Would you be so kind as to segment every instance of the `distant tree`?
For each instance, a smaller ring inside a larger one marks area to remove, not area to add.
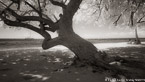
[[[76,56],[76,58],[74,62],[78,65],[82,66],[87,65],[91,66],[96,69],[98,67],[105,70],[111,70],[116,73],[125,73],[123,72],[119,72],[121,71],[120,68],[119,68],[115,66],[111,66],[107,60],[104,60],[102,56],[106,55],[104,54],[106,53],[99,52],[93,44],[89,42],[82,38],[74,32],[73,27],[73,17],[79,8],[81,3],[82,3],[82,0],[21,0],[19,4],[15,2],[7,0],[1,0],[0,2],[1,4],[0,9],[1,7],[0,17],[1,19],[6,25],[15,27],[19,28],[21,27],[29,29],[35,32],[36,32],[44,37],[44,40],[42,44],[42,48],[44,49],[48,49],[57,45],[62,45],[66,47],[72,51]],[[51,34],[50,36],[49,32],[54,32],[57,31],[58,33],[58,37],[55,38],[51,38]],[[59,14],[54,13],[56,12],[59,13]]]
[[[101,17],[101,16],[105,18],[106,18],[106,20],[112,21],[115,26],[120,25],[122,27],[130,26],[128,27],[133,28],[135,29],[136,43],[136,44],[140,44],[140,41],[138,37],[137,31],[137,27],[139,26],[143,26],[145,23],[145,9],[144,11],[145,5],[145,0],[99,0],[99,4],[101,4],[97,7],[96,12],[100,12],[100,13],[97,19]],[[98,5],[97,3],[96,5]]]

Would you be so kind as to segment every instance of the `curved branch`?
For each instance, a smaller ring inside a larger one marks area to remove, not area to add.
[[[13,10],[10,9],[7,9],[13,16],[16,17],[16,18],[18,21],[39,21],[39,22],[42,22],[50,26],[49,27],[51,27],[51,28],[53,30],[52,32],[56,31],[59,27],[57,26],[57,22],[55,23],[51,19],[46,19],[38,16],[21,16],[14,12]],[[50,32],[51,30],[49,30]],[[50,28],[49,28],[50,29]]]
[[[56,38],[50,40],[44,39],[43,44],[42,42],[42,47],[44,50],[48,49],[57,45],[61,45],[62,44],[62,40],[61,42],[60,37],[56,37]]]
[[[18,19],[18,20],[21,20],[21,21],[41,21],[44,22],[49,25],[49,24],[54,24],[54,22],[51,19],[40,18],[39,16],[21,16],[14,12],[12,9],[9,8],[9,9],[7,9],[12,15]],[[48,23],[50,23],[48,24]]]
[[[56,23],[53,27],[53,28],[48,27],[44,27],[45,30],[49,31],[54,32],[59,29],[58,23],[57,25]]]
[[[9,25],[9,26],[22,27],[32,30],[35,32],[39,33],[41,35],[45,38],[49,39],[50,41],[51,38],[50,34],[45,31],[43,32],[45,33],[41,33],[41,30],[38,28],[32,25],[27,24],[18,22],[16,21],[12,21],[3,17],[1,17],[5,24]]]
[[[38,0],[39,10],[38,10],[32,5],[26,1],[24,2],[27,4],[37,13],[39,14],[37,15],[41,15],[45,17],[50,20],[51,20],[48,16],[42,13],[42,10],[40,5],[40,1]],[[45,1],[44,0],[44,2],[45,2]]]

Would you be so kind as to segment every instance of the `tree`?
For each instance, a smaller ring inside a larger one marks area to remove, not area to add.
[[[129,26],[130,28],[134,28],[135,32],[136,42],[136,44],[140,44],[141,43],[138,37],[137,30],[138,26],[142,26],[144,23],[144,17],[145,17],[144,13],[145,13],[144,9],[145,5],[144,6],[145,1],[143,0],[100,0],[101,7],[100,5],[99,7],[100,11],[99,11],[102,15],[106,15],[103,17],[106,17],[105,21],[106,20],[112,21],[115,26],[120,25],[121,27],[125,27]],[[105,14],[103,13],[100,12],[105,12]]]
[[[66,47],[72,51],[76,56],[76,58],[74,62],[75,63],[80,66],[88,65],[91,66],[96,69],[98,67],[104,70],[111,70],[115,73],[125,73],[123,72],[119,72],[122,70],[121,69],[115,66],[112,66],[108,64],[108,61],[103,59],[103,56],[106,54],[97,50],[97,48],[91,43],[82,38],[73,31],[73,17],[79,8],[79,7],[82,2],[82,0],[59,0],[22,0],[20,4],[15,3],[13,2],[9,2],[5,3],[2,1],[0,1],[1,5],[2,3],[2,8],[0,13],[0,17],[1,19],[6,25],[15,27],[19,28],[21,27],[29,29],[36,32],[44,37],[44,40],[42,44],[42,48],[44,49],[48,49],[57,45],[62,45]],[[53,7],[56,6],[60,7],[59,9],[62,10],[59,14],[59,16],[52,14],[51,17],[45,12],[48,8],[47,5],[51,5],[53,9],[55,9],[57,10],[58,8]],[[58,37],[54,38],[51,38],[51,36],[49,33],[49,31],[53,32],[57,31],[58,33]],[[17,5],[21,8],[20,9],[15,6],[16,5]],[[36,24],[35,25],[31,23],[33,22]]]

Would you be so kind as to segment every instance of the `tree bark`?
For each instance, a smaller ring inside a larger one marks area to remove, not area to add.
[[[108,64],[110,63],[107,63],[103,60],[101,55],[104,53],[100,53],[96,47],[91,43],[82,38],[76,34],[74,33],[71,34],[66,36],[63,36],[61,39],[63,47],[64,46],[71,50],[76,56],[76,61],[75,59],[74,64],[75,64],[79,66],[86,65],[94,67],[99,67],[105,70],[109,70],[113,68]]]
[[[59,36],[56,38],[48,41],[46,40],[44,41],[42,46],[43,46],[44,49],[47,49],[56,45],[62,45],[66,47],[72,51],[76,56],[78,61],[82,63],[82,64],[93,65],[97,66],[98,65],[104,67],[106,67],[106,70],[109,66],[110,68],[109,64],[105,63],[101,58],[100,59],[101,53],[99,53],[96,47],[91,43],[82,38],[74,32],[72,23],[74,22],[72,20],[75,13],[79,8],[79,6],[82,0],[71,0],[66,8],[67,9],[64,9],[62,17],[61,17],[59,22],[58,23],[59,28],[58,32]]]

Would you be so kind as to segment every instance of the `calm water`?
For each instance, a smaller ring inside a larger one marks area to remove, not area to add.
[[[127,42],[129,39],[134,40],[136,39],[134,38],[107,38],[105,39],[86,39],[89,41],[93,43],[106,43],[119,42]],[[18,42],[24,42],[24,43],[28,42],[32,42],[35,43],[33,42],[38,43],[40,43],[44,40],[40,39],[0,39],[0,43],[5,42],[10,42],[8,43],[16,42],[20,43]],[[141,41],[145,42],[145,38],[140,38]]]
[[[39,39],[35,40],[36,39],[30,40],[14,39],[4,39],[2,40],[1,38],[0,43],[0,51],[4,51],[15,50],[20,50],[33,49],[37,49],[42,50],[41,44],[43,40],[37,40]],[[145,39],[141,39],[142,43],[141,45],[137,45],[127,44],[128,40],[129,39],[89,39],[91,40],[87,40],[93,43],[99,50],[105,50],[111,48],[126,47],[145,47]],[[48,50],[54,50],[52,51],[59,50],[66,50],[67,48],[63,46],[57,45],[59,46],[54,47]]]
[[[113,39],[107,38],[109,39],[89,39],[87,40],[93,43],[113,43],[124,42],[128,42],[130,40],[128,39],[135,40],[135,38],[111,38]],[[145,42],[145,38],[140,38],[141,42]]]

